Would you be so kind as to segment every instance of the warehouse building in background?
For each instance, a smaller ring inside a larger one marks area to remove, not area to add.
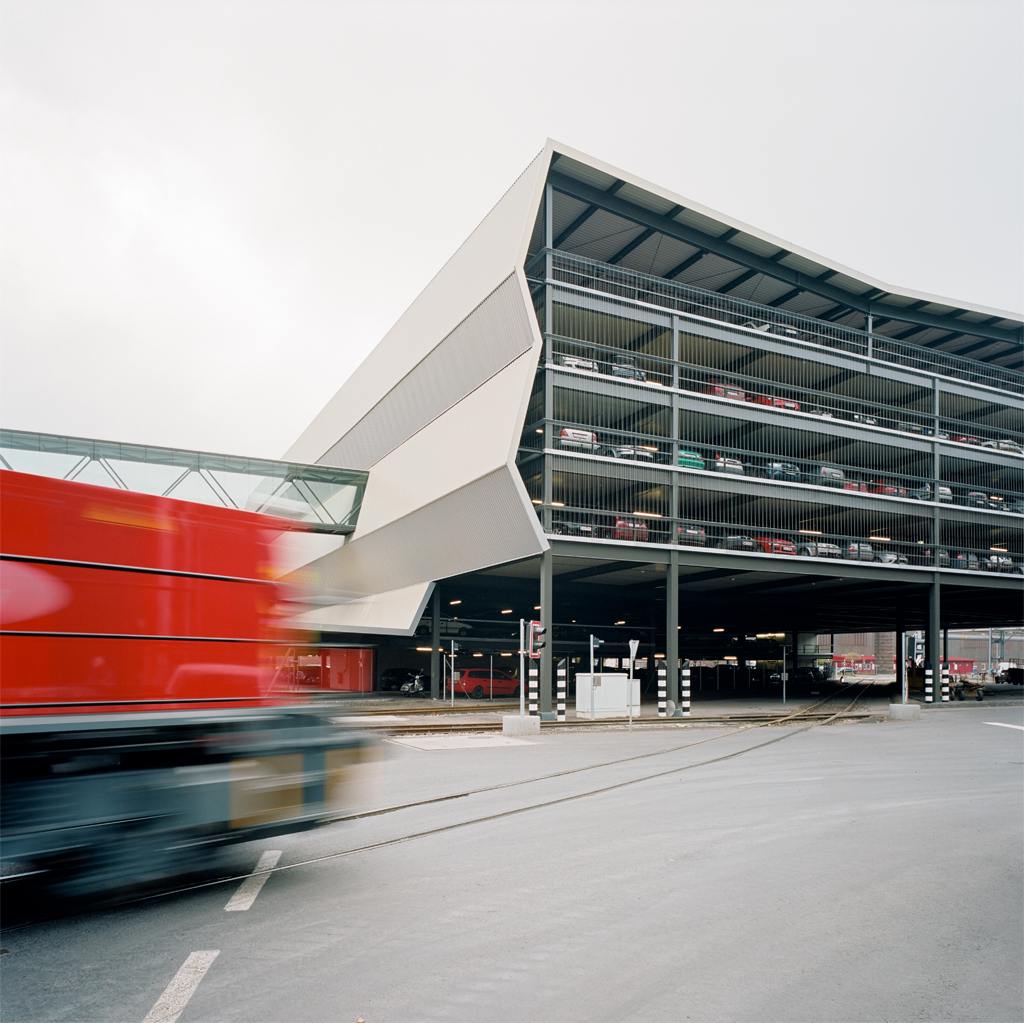
[[[285,455],[291,461],[369,471],[356,528],[303,571],[316,579],[322,605],[301,618],[334,642],[373,643],[381,652],[380,666],[429,660],[437,696],[440,644],[458,634],[462,657],[511,658],[517,619],[539,617],[553,635],[541,661],[542,704],[549,704],[552,658],[579,658],[597,631],[615,653],[629,635],[643,635],[647,654],[668,661],[730,658],[738,664],[776,654],[783,636],[797,659],[815,656],[818,634],[925,630],[934,664],[942,630],[1020,625],[1024,563],[1024,335],[1021,315],[893,288],[551,141]]]

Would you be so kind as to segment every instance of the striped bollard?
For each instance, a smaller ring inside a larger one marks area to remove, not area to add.
[[[536,717],[539,713],[539,708],[538,704],[539,694],[538,669],[535,665],[531,665],[528,670],[529,680],[529,691],[528,695],[529,703],[529,714]]]
[[[949,702],[950,698],[949,677],[949,673],[948,668],[944,667],[941,673],[941,702]]]
[[[925,695],[925,703],[933,703],[933,669],[929,668],[925,668],[925,675],[924,687]]]
[[[565,667],[558,667],[556,684],[557,688],[556,701],[557,699],[556,714],[556,720],[563,723],[566,719],[566,676],[567,672]]]
[[[682,711],[682,716],[690,716],[690,676],[691,672],[689,668],[684,668],[681,672],[681,698],[680,702]]]
[[[664,719],[667,715],[667,683],[666,676],[667,672],[665,667],[657,667],[658,683],[658,716]]]

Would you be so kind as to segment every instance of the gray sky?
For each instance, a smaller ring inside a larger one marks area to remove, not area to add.
[[[0,38],[2,103],[0,424],[16,428],[279,457],[550,137],[891,284],[1011,310],[1024,309],[1024,6],[1020,3],[662,3],[628,2],[345,3],[304,0],[177,0],[173,2],[4,0]]]

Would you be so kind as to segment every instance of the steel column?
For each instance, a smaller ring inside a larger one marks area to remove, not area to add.
[[[677,549],[673,547],[670,552],[666,575],[666,638],[665,647],[667,692],[666,699],[674,702],[678,705],[679,695],[679,554]]]
[[[539,663],[540,703],[539,709],[543,718],[547,720],[552,720],[552,702],[553,626],[553,557],[550,547],[541,554],[540,575],[540,620],[545,630],[545,644],[542,649]]]
[[[902,626],[896,631],[896,655],[895,660],[896,680],[901,696],[901,702],[904,706],[907,702],[906,647],[905,634]]]
[[[441,673],[440,662],[440,586],[435,582],[431,604],[431,645],[430,662],[431,684],[431,699],[436,700],[440,698],[440,677]]]
[[[930,670],[933,681],[933,688],[937,686],[941,676],[941,598],[939,573],[935,573],[929,592],[929,624],[927,642],[928,655],[927,666]],[[926,691],[926,702],[931,702],[928,698]],[[932,696],[939,695],[933,691]],[[928,684],[926,675],[926,689]]]

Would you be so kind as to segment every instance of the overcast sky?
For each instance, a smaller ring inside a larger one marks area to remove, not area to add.
[[[1024,309],[1024,6],[1020,3],[672,3],[618,2],[354,3],[289,0],[131,0],[127,2],[4,0],[2,8],[1,425],[17,428],[279,458],[550,137],[888,283],[1011,310]]]

